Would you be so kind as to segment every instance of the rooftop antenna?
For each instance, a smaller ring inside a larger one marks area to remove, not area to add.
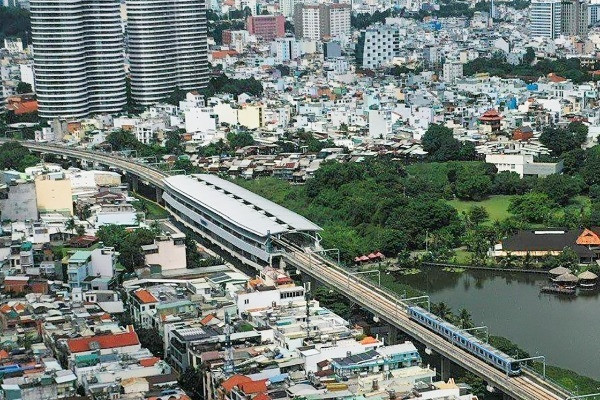
[[[231,319],[228,312],[226,310],[225,315],[225,355],[224,372],[227,374],[233,374],[234,370],[235,370],[233,354],[233,347],[231,342],[231,338],[232,328]]]

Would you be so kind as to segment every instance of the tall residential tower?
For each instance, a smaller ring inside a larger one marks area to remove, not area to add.
[[[41,118],[69,117],[83,117],[96,113],[112,113],[120,111],[126,103],[124,60],[119,0],[31,0],[30,4],[36,92],[39,100],[39,114]]]
[[[132,96],[141,104],[146,105],[158,102],[171,94],[177,88],[184,90],[200,89],[205,87],[208,81],[207,32],[206,11],[206,0],[127,0],[127,6],[129,63],[130,67]]]
[[[530,16],[531,22],[530,27],[532,36],[537,37],[542,37],[550,39],[554,39],[560,36],[562,32],[562,0],[532,0],[530,7]]]

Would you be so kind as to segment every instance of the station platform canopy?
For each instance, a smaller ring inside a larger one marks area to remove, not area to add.
[[[222,218],[241,228],[260,236],[264,236],[297,232],[317,232],[323,230],[319,226],[300,215],[271,201],[227,180],[208,174],[194,174],[192,175],[179,175],[168,177],[164,179],[168,192],[170,188],[182,194],[189,199],[197,203],[200,207],[213,212]]]

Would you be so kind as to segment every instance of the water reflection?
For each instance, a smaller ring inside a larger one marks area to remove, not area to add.
[[[444,301],[455,311],[464,307],[471,312],[475,323],[488,325],[492,333],[508,337],[520,345],[532,354],[538,353],[546,356],[549,363],[561,366],[595,378],[600,379],[600,303],[598,291],[580,291],[577,297],[566,297],[540,293],[540,287],[548,283],[548,276],[540,274],[529,274],[486,271],[468,271],[461,273],[448,272],[437,268],[428,268],[419,274],[396,277],[399,281],[429,293],[435,302]]]

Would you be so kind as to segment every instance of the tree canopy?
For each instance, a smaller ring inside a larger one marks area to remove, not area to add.
[[[24,172],[25,168],[33,166],[40,162],[39,158],[30,153],[28,149],[17,142],[7,142],[0,145],[0,168],[5,169],[13,169]]]

